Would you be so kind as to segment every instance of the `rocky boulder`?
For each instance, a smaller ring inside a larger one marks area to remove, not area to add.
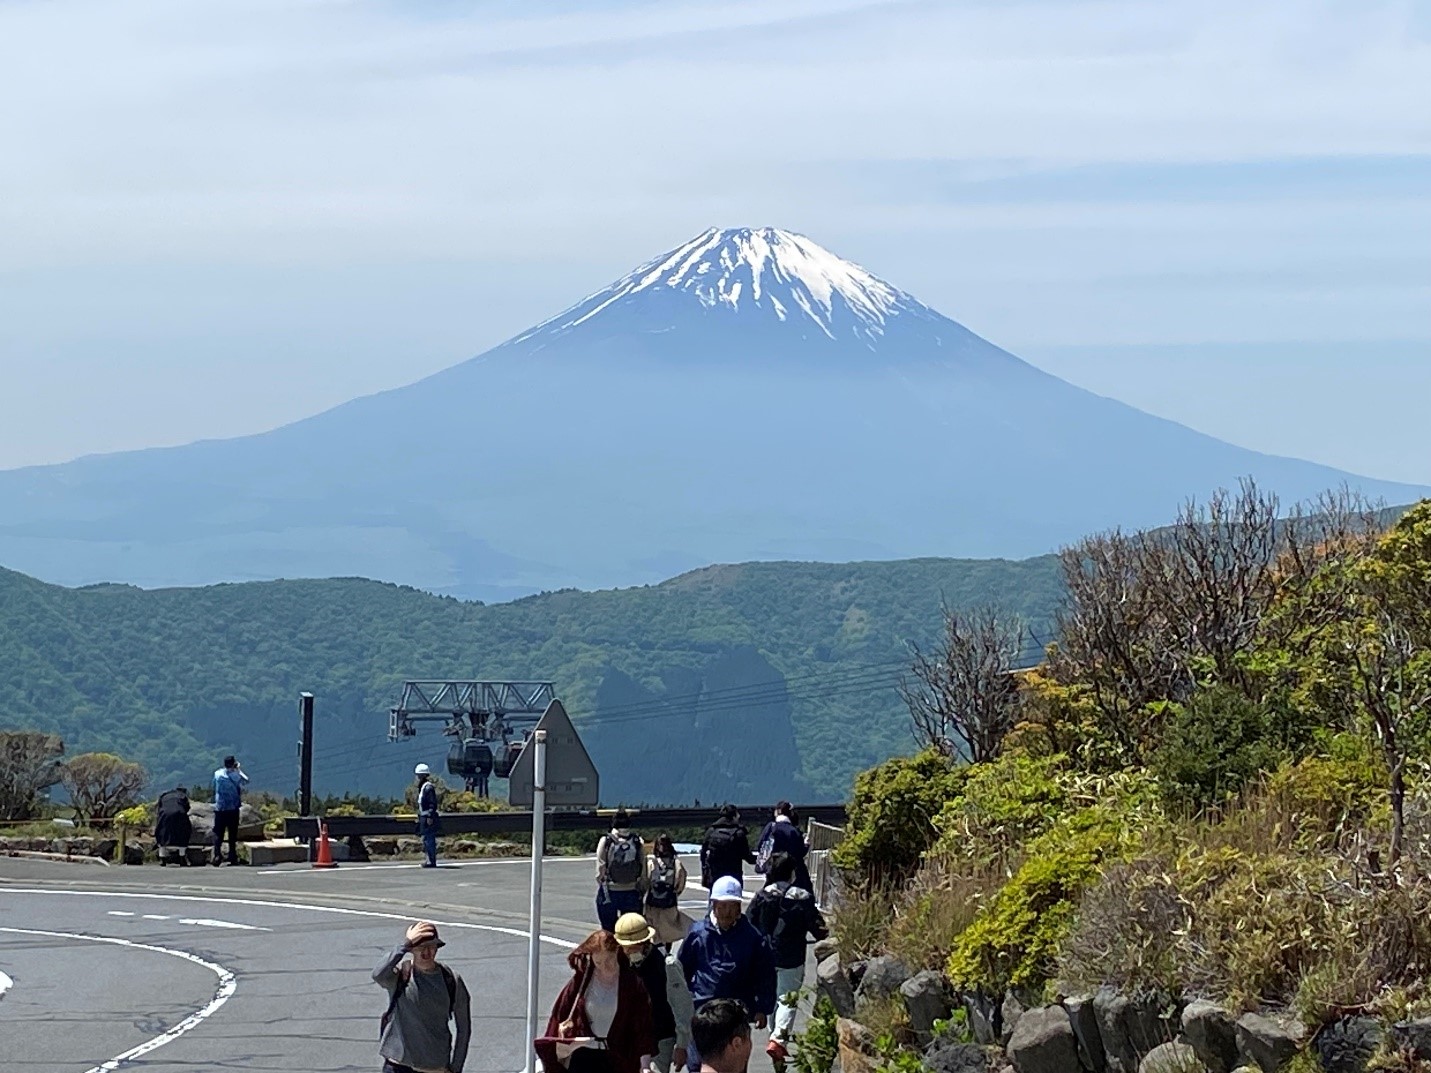
[[[214,807],[212,803],[204,802],[192,802],[189,815],[192,831],[190,840],[191,844],[210,844],[213,838],[214,822]],[[240,809],[238,838],[242,841],[260,841],[264,839],[263,820],[257,809],[245,803]]]
[[[873,1001],[891,998],[899,994],[902,984],[912,976],[909,968],[899,959],[892,955],[880,955],[867,961],[855,993],[857,1006]]]
[[[924,1066],[932,1073],[985,1073],[988,1061],[985,1050],[976,1044],[959,1042],[948,1039],[939,1039],[932,1042],[923,1055]]]
[[[1240,1060],[1235,1031],[1235,1020],[1229,1012],[1212,1002],[1195,1000],[1184,1009],[1181,1019],[1182,1034],[1202,1064],[1212,1073],[1231,1073],[1239,1064]]]
[[[1235,1026],[1236,1039],[1239,1052],[1248,1064],[1257,1066],[1265,1073],[1275,1073],[1298,1053],[1305,1039],[1305,1028],[1299,1023],[1291,1021],[1280,1022],[1256,1014],[1248,1013],[1239,1018]]]
[[[1182,1042],[1172,1041],[1155,1046],[1140,1062],[1139,1073],[1207,1073],[1206,1068],[1190,1045]]]
[[[855,1011],[856,1001],[855,992],[843,968],[839,954],[835,953],[819,962],[816,974],[818,991],[826,997],[840,1017],[852,1017]]]
[[[1023,1013],[1035,1003],[1025,1000],[1024,996],[1011,989],[1006,992],[1000,1007],[1000,1027],[999,1036],[1001,1044],[1007,1045]]]
[[[833,936],[817,941],[812,948],[813,958],[817,964],[832,955],[838,952],[838,942]]]
[[[1048,1006],[1022,1011],[1006,1047],[1006,1052],[1017,1073],[1080,1073],[1077,1044],[1068,1013],[1062,1006]]]
[[[876,1073],[879,1063],[875,1039],[872,1033],[862,1025],[848,1018],[840,1017],[837,1021],[838,1059],[842,1073]]]
[[[999,1042],[999,1024],[1001,1016],[998,1003],[991,997],[981,992],[965,992],[963,998],[970,1028],[976,1042],[986,1046],[993,1045]]]
[[[1327,1073],[1365,1073],[1371,1058],[1386,1037],[1382,1024],[1374,1018],[1350,1016],[1325,1025],[1316,1035],[1313,1044],[1322,1068]]]
[[[1176,1023],[1169,1018],[1174,1009],[1165,997],[1147,993],[1131,997],[1109,987],[1102,987],[1095,993],[1093,1001],[1094,1011],[1109,1073],[1136,1073],[1142,1057],[1161,1044],[1173,1040],[1177,1034]]]
[[[369,854],[373,856],[394,856],[398,851],[398,844],[397,839],[388,837],[370,837],[365,840]]]
[[[941,974],[932,970],[923,970],[906,980],[900,985],[899,992],[913,1031],[920,1042],[926,1042],[932,1037],[935,1021],[948,1020],[952,1011],[951,997],[946,983]]]
[[[1062,1004],[1068,1014],[1077,1043],[1080,1063],[1087,1073],[1106,1073],[1106,1059],[1093,1004],[1093,995],[1070,995],[1063,1000]]]
[[[1392,1045],[1399,1051],[1405,1052],[1415,1059],[1422,1061],[1431,1061],[1431,1018],[1423,1018],[1399,1022],[1391,1026],[1389,1035]]]

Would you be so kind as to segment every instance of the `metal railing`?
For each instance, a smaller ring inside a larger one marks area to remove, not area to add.
[[[817,903],[823,908],[828,908],[838,896],[836,871],[830,861],[831,851],[842,842],[845,836],[844,827],[810,818],[807,822],[806,840],[810,851],[808,863]]]

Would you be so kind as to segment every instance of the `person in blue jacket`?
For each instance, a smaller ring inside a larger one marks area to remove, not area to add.
[[[234,755],[224,757],[223,766],[215,771],[213,779],[214,797],[214,816],[212,866],[218,866],[223,862],[222,847],[226,832],[228,841],[228,865],[233,866],[238,864],[236,846],[242,800],[243,787],[249,780]]]
[[[814,894],[814,889],[807,863],[808,847],[803,835],[792,819],[793,808],[788,801],[780,801],[775,806],[773,819],[765,825],[758,843],[756,867],[761,874],[767,874],[769,861],[777,853],[785,853],[794,864],[793,885]]]
[[[751,1013],[756,1028],[764,1029],[776,1006],[776,969],[771,949],[765,938],[743,914],[743,887],[739,880],[728,876],[717,879],[711,891],[709,916],[691,927],[676,957],[685,976],[695,1012],[713,999],[736,999]],[[693,1073],[698,1073],[702,1062],[693,1041],[687,1053],[687,1069]]]

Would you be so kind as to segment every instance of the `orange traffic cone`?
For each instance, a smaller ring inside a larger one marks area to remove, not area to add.
[[[317,855],[312,864],[312,868],[334,868],[338,866],[332,858],[326,822],[320,822],[320,831]]]

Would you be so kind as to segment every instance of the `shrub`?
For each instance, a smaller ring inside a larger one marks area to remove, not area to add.
[[[1125,818],[1114,811],[1096,805],[1065,817],[1026,847],[1026,858],[1009,881],[980,912],[955,943],[946,971],[954,985],[965,989],[1001,993],[1008,987],[1038,988],[1053,975],[1060,947],[1073,923],[1077,906],[1085,890],[1098,881],[1101,866],[1125,853],[1131,841]]]
[[[1260,774],[1276,769],[1283,752],[1275,736],[1274,722],[1266,710],[1235,690],[1219,686],[1200,691],[1187,704],[1163,703],[1163,735],[1151,758],[1150,770],[1159,783],[1165,803],[1199,812],[1227,801]]]
[[[1265,791],[1268,806],[1277,810],[1293,835],[1302,843],[1341,840],[1344,835],[1367,827],[1383,830],[1390,824],[1389,804],[1385,787],[1385,770],[1372,742],[1362,735],[1343,733],[1328,736],[1320,744],[1318,754],[1282,766],[1268,778]]]
[[[883,885],[866,885],[843,894],[831,917],[831,929],[843,955],[851,959],[875,955],[886,947],[896,899],[893,889]]]
[[[812,1012],[803,1032],[797,1033],[792,1040],[791,1061],[798,1073],[830,1073],[838,1054],[837,1012],[828,998],[821,994],[816,1000]]]
[[[1044,832],[1068,806],[1068,789],[1061,777],[1067,759],[1062,756],[1033,757],[1017,755],[970,767],[960,795],[945,804],[934,824],[940,834],[935,852],[982,865],[999,864],[1026,841]]]
[[[963,863],[936,858],[928,861],[897,900],[885,940],[886,949],[912,968],[943,970],[957,938],[973,920],[981,907],[1002,887],[1007,877],[1001,869],[972,869]]]
[[[138,828],[152,828],[155,823],[155,806],[151,803],[141,803],[122,810],[114,817],[116,823],[125,827]]]
[[[903,881],[913,874],[936,837],[934,821],[947,801],[957,796],[964,782],[966,769],[952,766],[950,761],[936,750],[926,750],[911,757],[896,757],[858,775],[849,809],[846,838],[833,852],[832,859],[854,886],[872,886]]]
[[[1058,978],[1070,984],[1091,989],[1107,984],[1129,993],[1141,991],[1176,993],[1181,989],[1182,952],[1180,938],[1188,933],[1190,908],[1178,892],[1176,879],[1163,860],[1143,858],[1110,865],[1080,899],[1074,924],[1061,946],[1058,959]]]

